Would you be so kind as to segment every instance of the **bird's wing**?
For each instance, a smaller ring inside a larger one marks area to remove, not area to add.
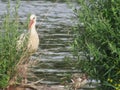
[[[26,43],[28,39],[28,33],[24,33],[22,34],[18,37],[17,46],[17,50],[19,50],[25,46],[26,46]]]

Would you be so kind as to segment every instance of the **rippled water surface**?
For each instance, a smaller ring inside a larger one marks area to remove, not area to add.
[[[37,29],[40,39],[40,44],[39,49],[36,53],[32,58],[35,58],[41,62],[36,66],[34,67],[33,72],[37,75],[39,79],[44,78],[46,80],[41,83],[50,84],[58,84],[61,77],[65,75],[66,72],[70,73],[74,72],[81,72],[78,70],[71,69],[75,67],[64,67],[64,62],[63,62],[66,57],[72,58],[71,50],[69,45],[72,41],[73,34],[72,34],[71,30],[71,26],[74,26],[76,22],[76,18],[73,12],[65,2],[52,2],[48,0],[24,0],[20,2],[20,7],[18,11],[19,11],[20,20],[24,23],[28,15],[28,14],[32,14],[32,13],[37,15]],[[4,1],[6,0],[1,0],[0,3],[0,15],[3,15],[6,11],[6,6],[7,2]],[[15,6],[15,1],[11,1],[11,6]],[[12,7],[10,8],[13,9]]]

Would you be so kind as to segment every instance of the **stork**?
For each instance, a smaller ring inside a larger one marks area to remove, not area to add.
[[[25,51],[26,52],[28,53],[23,56],[22,57],[21,55],[22,59],[20,59],[17,65],[18,65],[17,69],[18,67],[18,71],[20,74],[24,74],[21,76],[24,77],[26,79],[27,74],[26,76],[27,69],[24,68],[25,65],[26,67],[26,61],[27,63],[26,57],[28,60],[28,57],[32,55],[35,51],[37,51],[39,44],[39,40],[38,33],[37,33],[35,25],[36,25],[36,15],[32,14],[30,17],[30,21],[28,27],[28,33],[24,33],[20,35],[19,40],[17,42],[17,48],[18,52],[22,47],[24,48],[25,47],[26,48]],[[25,40],[27,36],[27,42],[25,46],[23,43],[26,42]]]

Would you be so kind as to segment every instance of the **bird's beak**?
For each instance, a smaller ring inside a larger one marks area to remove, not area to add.
[[[30,20],[30,22],[28,28],[30,30],[32,25],[34,22],[34,20]]]

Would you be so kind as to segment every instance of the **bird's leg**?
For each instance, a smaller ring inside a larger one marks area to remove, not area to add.
[[[27,82],[27,76],[28,66],[25,66],[25,70],[24,81],[25,85]]]
[[[23,85],[27,83],[27,78],[25,76],[22,80],[21,84]]]
[[[26,85],[27,81],[27,77],[24,78],[24,82]]]
[[[75,87],[74,90],[77,90]]]
[[[26,70],[24,79],[25,81],[25,85],[27,82],[27,66],[26,68],[25,72]]]

